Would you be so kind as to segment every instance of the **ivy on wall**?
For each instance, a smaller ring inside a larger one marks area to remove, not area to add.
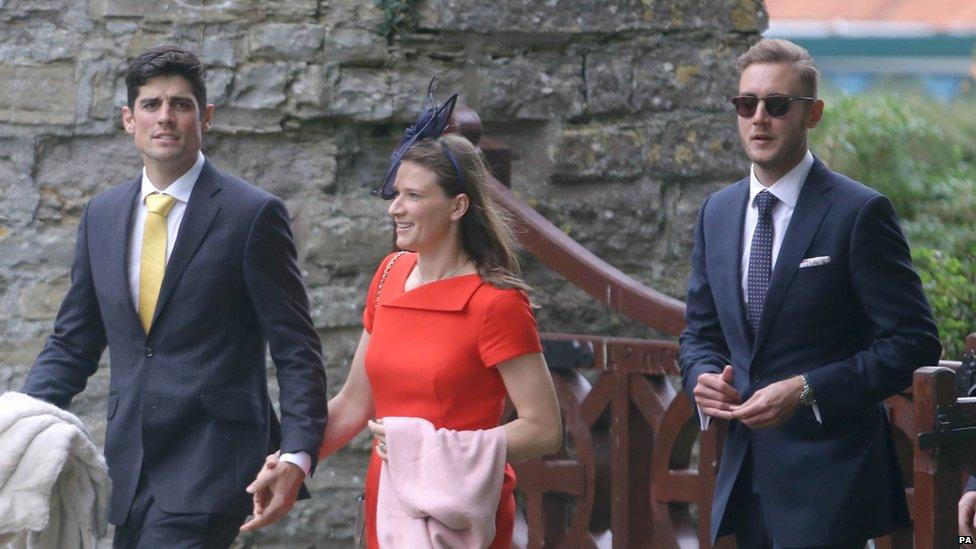
[[[385,18],[380,30],[381,34],[389,38],[394,34],[401,31],[405,28],[416,24],[418,17],[418,13],[417,6],[420,0],[375,0],[376,5],[383,11]]]

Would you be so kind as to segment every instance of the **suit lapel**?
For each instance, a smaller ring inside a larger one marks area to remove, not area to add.
[[[753,352],[759,348],[775,317],[786,293],[797,271],[799,264],[810,245],[831,205],[825,194],[831,187],[829,180],[830,172],[822,162],[816,158],[801,191],[777,258],[765,304]]]
[[[125,303],[126,314],[131,322],[141,325],[138,316],[135,305],[132,300],[129,281],[129,256],[131,228],[133,213],[140,195],[141,181],[141,175],[131,182],[125,192],[121,193],[113,205],[113,217],[111,227],[111,242],[118,244],[112,251],[110,276],[112,280],[112,287],[121,293],[120,299]]]
[[[220,175],[208,160],[205,164],[194,186],[183,217],[173,251],[167,263],[153,319],[153,325],[171,296],[180,277],[208,232],[220,208],[217,196],[221,188],[219,182]]]
[[[741,273],[742,237],[749,192],[749,180],[745,179],[737,183],[733,192],[729,194],[724,204],[717,204],[718,210],[728,213],[717,220],[717,236],[709,246],[714,248],[717,259],[718,269],[713,296],[727,296],[725,305],[734,313],[736,335],[746,342],[747,346],[751,345],[752,339],[747,328],[744,306],[741,289]]]

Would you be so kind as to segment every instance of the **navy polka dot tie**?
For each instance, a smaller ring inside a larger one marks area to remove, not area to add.
[[[772,266],[772,247],[774,232],[771,211],[778,200],[770,191],[763,190],[757,195],[756,199],[758,210],[758,221],[752,239],[748,265],[747,284],[747,316],[754,336],[758,333],[762,312],[769,286]]]

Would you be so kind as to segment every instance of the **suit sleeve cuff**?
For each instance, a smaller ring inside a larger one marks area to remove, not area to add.
[[[308,453],[303,451],[301,451],[294,453],[282,453],[278,461],[283,461],[291,463],[299,467],[304,473],[307,478],[311,469],[311,459]]]

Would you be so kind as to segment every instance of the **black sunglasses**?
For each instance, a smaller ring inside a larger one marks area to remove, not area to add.
[[[790,108],[791,103],[795,101],[815,101],[816,99],[812,97],[799,97],[780,95],[770,95],[765,97],[747,96],[738,96],[731,99],[731,103],[734,105],[736,112],[740,117],[749,118],[753,117],[760,101],[764,102],[765,110],[770,116],[778,118],[786,115]]]

